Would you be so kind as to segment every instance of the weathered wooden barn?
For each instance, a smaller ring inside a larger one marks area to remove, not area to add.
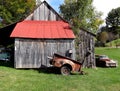
[[[49,59],[46,57],[51,56],[53,56],[54,53],[58,53],[65,56],[68,50],[72,49],[73,53],[72,57],[74,60],[75,56],[75,52],[74,39],[75,37],[68,23],[67,23],[63,21],[25,21],[18,23],[10,36],[15,38],[15,64],[15,68],[39,68],[43,66],[50,66],[49,63]]]
[[[95,65],[95,58],[94,54],[95,56],[94,51],[95,41],[94,40],[96,35],[86,30],[81,28],[80,30],[79,37],[79,47],[78,51],[79,59],[81,59],[81,63],[84,59],[83,67],[85,67],[90,68],[88,67],[92,68],[95,67],[96,63]],[[88,55],[89,54],[91,55]]]
[[[15,38],[15,53],[14,62],[15,68],[39,68],[42,66],[49,66],[49,59],[46,57],[50,56],[53,56],[54,53],[58,53],[62,55],[66,55],[66,52],[70,49],[74,50],[73,51],[73,53],[72,58],[75,59],[75,54],[74,39],[75,37],[68,23],[66,23],[64,19],[45,1],[43,1],[40,5],[36,7],[34,11],[27,17],[26,16],[25,21],[21,22],[18,23],[10,36]]]
[[[43,1],[40,5],[35,8],[35,10],[22,21],[17,23],[17,22],[13,24],[0,29],[0,44],[6,45],[13,44],[15,45],[15,50],[14,61],[15,68],[38,68],[42,66],[49,66],[49,59],[46,57],[48,56],[52,56],[54,52],[55,53],[58,53],[62,55],[66,55],[66,52],[70,49],[74,50],[73,51],[72,58],[75,59],[75,48],[74,39],[75,37],[70,27],[60,15],[45,1]],[[79,38],[79,50],[78,48],[79,53],[79,57],[82,63],[83,58],[84,59],[85,59],[83,67],[93,67],[95,66],[94,47],[94,39],[95,35],[90,32],[89,32],[84,29],[80,29]],[[85,55],[89,52],[92,53],[88,56]],[[10,38],[10,33],[11,35],[12,38]],[[14,30],[12,33],[13,28]]]

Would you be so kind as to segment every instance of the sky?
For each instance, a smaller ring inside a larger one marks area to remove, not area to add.
[[[113,9],[118,8],[116,7],[120,7],[120,0],[93,0],[93,6],[97,9],[95,10],[103,12],[102,19],[105,19],[106,18],[108,13]],[[62,3],[63,5],[64,0],[46,0],[58,13],[59,11],[59,7]],[[43,1],[45,0],[40,0]]]
[[[59,7],[62,3],[63,5],[64,0],[45,0],[46,1],[58,12],[59,12]],[[40,0],[43,1],[44,1],[44,0]]]
[[[118,8],[116,7],[120,7],[120,0],[94,0],[93,2],[93,6],[95,6],[97,11],[99,11],[103,12],[102,20],[103,19],[105,19],[110,11],[113,9]]]

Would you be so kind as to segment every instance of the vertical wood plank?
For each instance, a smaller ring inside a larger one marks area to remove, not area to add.
[[[18,68],[38,68],[42,66],[48,66],[46,67],[50,66],[49,61],[50,60],[46,57],[51,56],[53,56],[54,53],[58,53],[62,55],[65,55],[66,51],[70,49],[75,50],[74,44],[73,40],[65,39],[67,40],[45,40],[41,39],[43,40],[37,39],[16,39],[15,42],[15,48],[16,46],[15,55],[15,67]],[[76,54],[74,53],[73,53],[74,55]],[[74,59],[74,56],[73,57]]]
[[[83,30],[80,30],[79,37],[80,42],[78,43],[80,43],[79,46],[79,56],[82,61],[85,57],[85,59],[83,66],[84,67],[92,67],[90,68],[95,67],[95,63],[94,50],[94,36],[87,32]],[[91,54],[87,57],[86,58],[85,56],[88,51],[91,51]]]

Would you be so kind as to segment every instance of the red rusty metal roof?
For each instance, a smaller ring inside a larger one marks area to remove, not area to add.
[[[56,38],[54,39],[58,38],[56,39],[62,38],[66,38],[64,39],[69,38],[75,38],[75,36],[68,23],[61,21],[24,21],[17,23],[17,24],[12,33],[10,37],[25,38],[42,38],[46,39],[47,38],[51,38],[53,39]]]

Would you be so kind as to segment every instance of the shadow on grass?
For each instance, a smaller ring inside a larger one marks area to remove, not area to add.
[[[11,67],[9,68],[14,68],[14,63],[10,61],[1,61],[0,59],[0,66]]]
[[[10,61],[6,62],[4,61],[0,61],[0,66],[8,67],[9,68],[13,68],[17,70],[34,70],[38,71],[38,73],[51,74],[53,74],[62,75],[60,71],[60,68],[56,67],[49,67],[43,66],[39,68],[14,68],[14,63],[13,63]],[[78,73],[72,73],[69,75],[78,75],[79,74],[80,76],[80,73],[76,72]],[[83,74],[82,73],[82,75],[83,75]]]
[[[38,71],[38,73],[51,74],[53,74],[62,75],[60,71],[60,68],[56,67],[49,67],[43,66],[40,68],[14,68],[14,64],[13,66],[14,63],[12,63],[9,61],[10,62],[0,61],[0,66],[2,66],[15,69],[18,70],[33,70]],[[81,74],[77,72],[76,73],[72,73],[69,75],[79,75],[77,74],[82,75],[84,74]]]
[[[35,70],[36,70],[40,73],[51,74],[60,74],[60,69],[56,67],[49,67],[43,66],[40,68],[16,68],[18,69],[15,68],[17,70],[32,70],[30,69]],[[5,61],[1,60],[3,61],[0,60],[0,66],[2,66],[10,68],[14,68],[14,64],[13,62],[9,61]]]
[[[40,73],[51,74],[60,74],[61,76],[60,69],[61,68],[53,67],[42,67],[38,69],[39,74]]]
[[[39,69],[38,70],[39,73],[52,74],[62,75],[60,71],[60,68],[52,66],[53,67],[49,67],[43,66]],[[79,72],[73,72],[69,75],[86,75],[89,74],[83,71]]]

